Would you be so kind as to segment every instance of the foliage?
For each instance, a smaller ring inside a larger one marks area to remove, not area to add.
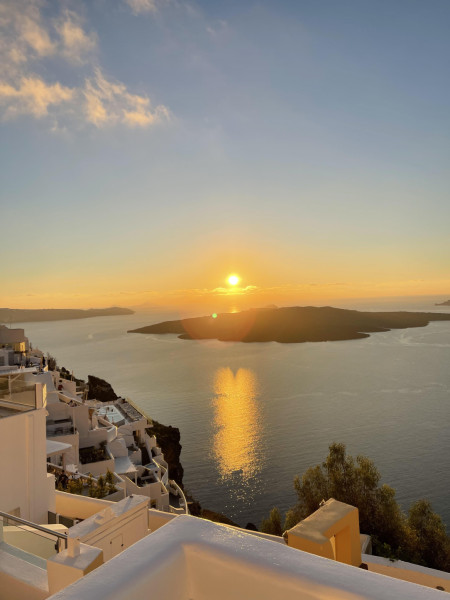
[[[450,539],[447,535],[444,523],[439,515],[433,512],[430,502],[426,500],[418,500],[410,507],[408,516],[409,550],[413,558],[413,562],[427,566],[432,566],[437,569],[450,572]]]
[[[399,559],[450,572],[450,539],[440,516],[433,512],[431,505],[427,500],[419,500],[411,506],[408,516],[403,513],[396,500],[394,490],[386,484],[380,485],[380,474],[373,461],[364,456],[353,457],[346,454],[345,444],[332,443],[329,447],[329,454],[321,465],[309,468],[300,479],[297,475],[293,483],[298,497],[298,503],[287,512],[284,529],[289,529],[318,509],[322,501],[331,498],[355,506],[359,509],[360,531],[371,535],[374,553],[392,559]],[[270,523],[273,510],[271,516],[262,523]]]
[[[81,464],[85,464],[108,460],[109,456],[106,452],[106,442],[101,442],[99,448],[92,447],[80,448],[79,451],[79,455]]]
[[[104,478],[101,474],[96,483],[91,476],[88,482],[88,492],[90,497],[99,498],[103,498],[117,491],[117,489],[114,484],[114,477],[112,472],[108,470],[106,475]]]
[[[362,456],[357,456],[356,461],[352,457],[347,455],[345,445],[335,443],[330,445],[328,455],[324,463],[308,469],[301,479],[297,476],[294,481],[294,485],[298,498],[298,504],[289,511],[286,526],[303,519],[319,508],[321,501],[331,498],[358,507],[359,511],[360,528],[363,533],[374,534],[385,543],[392,547],[399,547],[404,536],[405,519],[395,499],[395,491],[386,485],[379,486],[380,475],[374,464],[369,458]]]
[[[83,490],[84,484],[83,486],[83,481],[80,477],[79,479],[69,479],[68,483],[67,484],[67,492],[74,494],[81,495]]]
[[[277,507],[273,507],[268,518],[264,519],[261,524],[261,531],[264,533],[281,536],[283,532],[282,528],[280,511]]]
[[[51,371],[55,371],[57,368],[57,359],[48,353],[47,354],[47,361],[48,369]]]

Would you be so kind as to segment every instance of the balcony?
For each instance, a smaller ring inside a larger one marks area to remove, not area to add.
[[[72,435],[78,432],[77,431],[73,424],[72,418],[67,418],[54,421],[47,419],[46,430],[46,437],[51,438],[59,436],[63,436]]]
[[[40,383],[35,383],[32,379],[33,376],[28,373],[19,373],[0,375],[0,418],[27,411],[43,407],[46,394],[46,386]]]
[[[83,473],[90,473],[95,477],[104,474],[109,470],[114,472],[114,458],[106,446],[106,442],[102,442],[99,447],[90,446],[90,447],[79,448],[79,454],[81,469]]]

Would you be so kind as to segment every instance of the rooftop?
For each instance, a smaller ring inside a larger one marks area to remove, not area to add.
[[[279,597],[288,600],[383,600],[389,599],[425,600],[442,597],[439,591],[377,574],[310,554],[260,538],[244,532],[190,516],[179,516],[66,589],[53,596],[51,600],[124,600],[139,600],[150,596],[162,600],[227,600],[244,598],[248,600],[267,600]]]

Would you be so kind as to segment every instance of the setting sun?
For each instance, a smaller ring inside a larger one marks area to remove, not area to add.
[[[239,281],[239,277],[235,275],[230,275],[228,278],[228,283],[233,286],[237,285]]]

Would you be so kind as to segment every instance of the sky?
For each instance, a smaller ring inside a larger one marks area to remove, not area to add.
[[[0,0],[0,215],[2,258],[0,265],[0,306],[15,308],[130,306],[194,306],[211,308],[324,303],[333,299],[450,293],[450,204],[449,200],[450,100],[450,2],[443,0],[197,0]],[[227,284],[230,273],[240,277],[237,286]]]

